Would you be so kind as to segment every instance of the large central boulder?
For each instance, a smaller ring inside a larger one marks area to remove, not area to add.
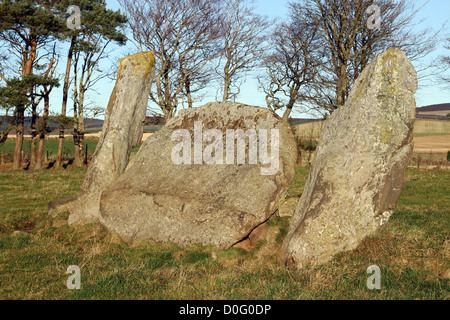
[[[387,222],[396,207],[397,201],[402,191],[404,182],[403,178],[413,150],[412,137],[415,115],[415,101],[414,94],[417,89],[417,73],[402,50],[390,49],[377,57],[362,73],[356,82],[345,105],[339,109],[328,119],[322,132],[305,188],[290,226],[290,230],[283,244],[281,256],[284,263],[300,268],[310,263],[315,264],[324,263],[340,252],[353,249],[365,238],[379,231]]]
[[[265,221],[273,214],[292,182],[295,174],[296,148],[294,137],[289,126],[266,109],[228,102],[224,103],[211,103],[201,107],[181,111],[179,115],[167,123],[165,127],[146,140],[121,176],[102,193],[100,204],[100,221],[110,232],[119,234],[128,244],[142,240],[150,240],[158,242],[172,242],[183,247],[193,244],[212,245],[227,248],[246,237],[253,229]]]

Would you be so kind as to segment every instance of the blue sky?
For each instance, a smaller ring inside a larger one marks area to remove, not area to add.
[[[421,11],[419,18],[426,18],[421,27],[431,27],[438,29],[450,18],[450,1],[446,0],[420,0],[415,2],[416,9],[417,8],[428,2]],[[418,107],[434,104],[445,103],[450,103],[450,87],[444,88],[433,83],[424,87],[425,81],[419,84],[419,90],[416,94],[416,101]],[[256,11],[260,14],[265,15],[278,21],[284,20],[287,16],[288,12],[287,7],[289,0],[256,0]],[[248,104],[253,105],[265,106],[265,101],[264,94],[258,90],[258,83],[254,74],[249,74],[238,98],[237,101]],[[97,93],[92,92],[88,95],[89,99],[97,105],[106,107],[114,85],[112,81],[105,79],[100,82],[97,87]],[[60,111],[60,107],[62,98],[62,87],[54,89],[51,101],[51,110],[56,113]],[[198,106],[214,100],[216,95],[216,90],[214,86],[211,92],[206,95],[205,100],[195,105]],[[123,57],[126,53],[127,48],[116,48],[114,60]],[[120,8],[117,0],[107,0],[108,7],[116,10]],[[62,56],[59,63],[59,67],[62,74],[65,64],[65,57]],[[297,111],[294,111],[292,116],[297,117],[312,117]],[[446,52],[441,48],[429,59],[434,59],[439,55]],[[72,115],[72,112],[69,106],[68,115]],[[126,46],[132,48],[132,43]]]

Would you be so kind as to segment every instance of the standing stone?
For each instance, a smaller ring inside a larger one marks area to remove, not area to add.
[[[308,264],[319,264],[327,262],[337,253],[356,248],[363,239],[374,234],[384,226],[393,213],[404,184],[404,173],[413,151],[412,136],[415,114],[415,101],[414,94],[417,89],[417,73],[402,50],[390,49],[377,57],[362,73],[356,81],[347,101],[343,107],[335,111],[327,121],[321,135],[309,176],[295,213],[287,236],[282,246],[281,257],[283,263],[301,268]]]
[[[109,232],[119,234],[127,244],[142,240],[161,242],[172,242],[182,247],[194,244],[229,247],[246,237],[253,229],[265,221],[273,214],[292,182],[295,174],[296,148],[294,137],[289,126],[266,109],[228,102],[224,103],[211,103],[199,108],[183,110],[162,129],[146,140],[123,174],[102,193],[101,200],[101,222]],[[250,137],[245,140],[245,150],[238,148],[239,142],[228,132],[233,129],[236,134],[239,129]],[[239,149],[245,151],[245,162],[239,161]],[[266,132],[267,144],[263,143],[262,132]],[[249,157],[256,149],[258,158]],[[250,133],[255,129],[256,136]]]
[[[101,192],[124,171],[128,163],[132,148],[138,145],[141,141],[143,133],[143,123],[145,119],[148,102],[148,98],[154,73],[155,62],[153,53],[139,53],[120,60],[117,80],[108,104],[101,136],[91,162],[88,169],[78,197],[75,201],[64,207],[70,212],[69,224],[79,224],[98,221],[99,217],[99,208]]]

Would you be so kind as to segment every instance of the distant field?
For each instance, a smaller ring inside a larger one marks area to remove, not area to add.
[[[440,120],[417,119],[415,124],[414,133],[414,137],[429,136],[450,135],[450,121]]]
[[[414,128],[414,136],[415,152],[422,153],[434,152],[439,153],[447,153],[450,149],[450,121],[425,119],[417,119]],[[314,139],[318,139],[321,131],[324,125],[324,121],[319,121],[321,122],[307,123],[294,126],[294,130],[298,136],[308,139],[312,137]]]
[[[0,149],[0,164],[5,164],[12,163],[13,159],[13,155],[15,144],[15,140],[8,140]],[[45,142],[45,157],[44,161],[52,162],[56,160],[57,151],[58,147],[58,139],[47,139]],[[65,140],[63,146],[63,161],[73,160],[74,154],[74,144],[72,140]],[[88,152],[87,156],[89,161],[94,153],[98,143],[98,138],[86,138],[85,141],[85,149],[87,145]],[[23,146],[23,162],[27,163],[30,159],[31,147],[31,140],[25,140]],[[139,145],[133,148],[132,153],[137,153],[141,145]],[[144,141],[150,134],[144,134]]]
[[[414,138],[414,148],[415,152],[424,153],[430,152],[441,153],[447,153],[447,151],[450,151],[450,136],[446,135],[442,135],[440,136],[418,136]]]
[[[58,147],[58,139],[47,139],[45,142],[45,152],[48,153],[49,158],[56,156]],[[14,152],[15,142],[14,140],[8,140],[4,145],[0,147],[0,153],[5,154],[11,154]],[[74,144],[72,140],[65,140],[63,146],[63,154],[72,156],[74,153]],[[91,139],[86,139],[85,144],[88,148],[88,156],[93,154],[95,150],[98,141]],[[30,154],[31,148],[31,140],[24,139],[23,148],[23,153],[26,157]]]
[[[433,111],[423,112],[417,113],[420,115],[434,115],[446,117],[449,113],[450,115],[450,110],[443,110],[439,111]]]
[[[433,136],[450,135],[450,121],[441,120],[421,119],[416,119],[414,130],[414,137]],[[295,125],[295,129],[298,135],[304,136],[308,136],[312,134],[312,136],[318,138],[323,127],[325,121],[321,121],[317,122]]]
[[[319,138],[321,132],[325,123],[324,121],[316,121],[318,122],[313,122],[296,125],[294,127],[295,133],[297,136],[306,137],[311,138],[309,137],[315,138]]]

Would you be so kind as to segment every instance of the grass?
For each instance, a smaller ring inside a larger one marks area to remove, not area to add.
[[[70,227],[64,223],[65,215],[52,220],[46,215],[48,202],[54,199],[77,195],[86,169],[75,170],[9,171],[0,171],[0,299],[232,299],[423,299],[450,299],[450,280],[443,277],[442,273],[450,268],[450,172],[407,170],[405,187],[396,212],[383,232],[364,241],[356,250],[340,254],[327,264],[313,269],[309,267],[303,270],[288,270],[278,264],[275,254],[289,225],[289,220],[276,217],[269,221],[269,226],[278,225],[282,231],[274,247],[263,243],[249,251],[238,248],[223,250],[211,246],[207,247],[194,246],[182,249],[172,244],[153,244],[144,241],[130,248],[96,224],[82,227]],[[374,263],[382,269],[381,290],[367,290],[368,267]],[[81,290],[68,290],[65,284],[69,275],[65,272],[70,265],[78,265],[81,270]],[[296,171],[296,180],[289,191],[290,195],[301,194],[309,169],[299,167]]]
[[[450,121],[442,120],[420,119],[416,119],[414,127],[414,137],[433,136],[450,135]],[[304,137],[312,137],[318,139],[323,128],[324,122],[315,122],[313,123],[308,123],[302,124],[295,126],[297,135]]]
[[[431,136],[450,135],[450,121],[442,120],[421,119],[417,119],[414,128],[414,136],[416,137],[427,136]]]
[[[46,139],[45,142],[45,152],[48,157],[48,162],[56,159],[57,152],[58,146],[58,139]],[[4,155],[6,162],[10,162],[12,163],[15,144],[15,140],[7,140],[4,145],[0,146],[0,155]],[[74,144],[72,140],[64,140],[63,147],[63,160],[73,159],[74,155]],[[84,148],[88,147],[88,158],[90,159],[94,153],[98,142],[98,138],[88,139],[84,140]],[[25,162],[28,161],[31,150],[31,140],[26,139],[23,144],[23,149],[22,147]],[[132,153],[137,153],[140,147],[140,145],[132,149]]]
[[[311,138],[318,139],[323,128],[326,122],[322,121],[315,121],[317,122],[312,122],[301,124],[294,126],[296,135],[300,137],[307,138]]]
[[[447,158],[447,153],[422,153],[414,152],[412,155],[412,162],[417,164],[417,161],[420,159],[421,162],[426,162],[430,163],[437,162],[443,162],[448,161]]]
[[[44,144],[45,146],[45,152],[48,152],[49,157],[55,157],[57,153],[58,145],[58,139],[47,139]],[[13,154],[15,145],[15,140],[7,140],[4,145],[0,147],[0,153],[7,154]],[[63,145],[63,154],[73,156],[74,152],[74,145],[73,140],[65,139]],[[98,139],[85,139],[85,147],[87,144],[88,150],[88,155],[92,155],[94,152],[98,142]],[[22,150],[26,156],[30,154],[31,148],[31,139],[25,139],[24,141]]]

